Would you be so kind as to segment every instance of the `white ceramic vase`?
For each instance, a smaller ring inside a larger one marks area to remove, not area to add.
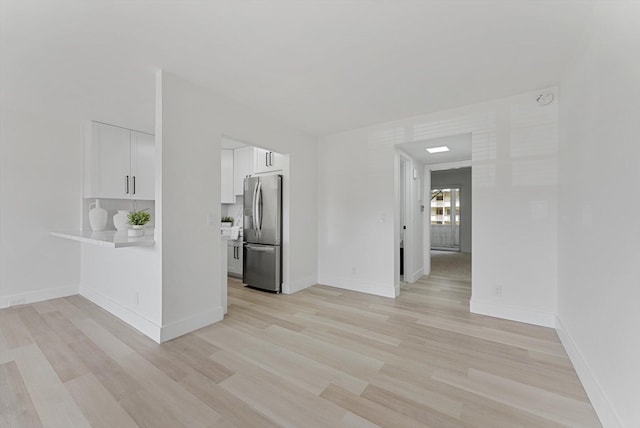
[[[144,225],[131,225],[131,228],[128,229],[128,236],[131,237],[142,237],[144,234]]]
[[[128,219],[128,215],[129,211],[127,210],[118,210],[117,215],[116,213],[113,217],[113,222],[116,229],[116,230],[120,231],[124,231],[128,229],[129,228]]]
[[[92,231],[101,231],[105,230],[107,222],[108,215],[107,210],[101,207],[99,199],[95,199],[97,200],[89,205],[89,220]]]

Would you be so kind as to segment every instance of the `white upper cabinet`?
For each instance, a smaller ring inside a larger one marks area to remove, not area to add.
[[[235,149],[221,149],[221,203],[226,204],[232,204],[236,203],[236,196],[242,196],[244,191],[244,181],[245,177],[256,174],[280,171],[284,168],[284,156],[278,153],[250,146],[247,146]]]
[[[234,184],[234,150],[228,149],[223,149],[221,152],[221,203],[226,203],[231,204],[235,203]]]
[[[254,162],[253,173],[260,173],[281,170],[283,169],[283,157],[281,154],[274,152],[255,147],[254,150]]]
[[[85,162],[84,197],[150,200],[154,200],[155,152],[155,141],[152,135],[97,122],[91,122],[87,127],[85,141]]]
[[[132,198],[143,200],[151,200],[155,199],[155,137],[152,135],[131,130],[131,174],[132,178],[130,192]]]
[[[242,196],[244,191],[244,178],[252,174],[253,170],[253,148],[248,146],[240,148],[234,150],[234,194],[238,196]]]

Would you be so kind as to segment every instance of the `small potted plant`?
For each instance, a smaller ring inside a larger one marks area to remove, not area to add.
[[[128,231],[128,236],[133,237],[140,237],[144,235],[144,225],[150,221],[150,213],[145,208],[144,210],[129,212],[128,215],[128,223],[132,226]]]
[[[223,216],[221,219],[221,226],[224,227],[232,227],[234,222],[234,218],[229,216]]]

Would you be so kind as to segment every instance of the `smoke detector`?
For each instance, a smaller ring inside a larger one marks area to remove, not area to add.
[[[544,92],[546,93],[541,93],[536,99],[536,100],[541,106],[545,106],[548,105],[553,102],[554,98],[554,94],[550,92]]]

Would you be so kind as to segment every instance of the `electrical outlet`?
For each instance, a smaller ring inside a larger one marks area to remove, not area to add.
[[[494,286],[493,292],[494,296],[498,297],[502,297],[502,286],[496,285],[498,286]]]
[[[140,293],[136,291],[134,294],[134,304],[138,305],[140,302]]]

